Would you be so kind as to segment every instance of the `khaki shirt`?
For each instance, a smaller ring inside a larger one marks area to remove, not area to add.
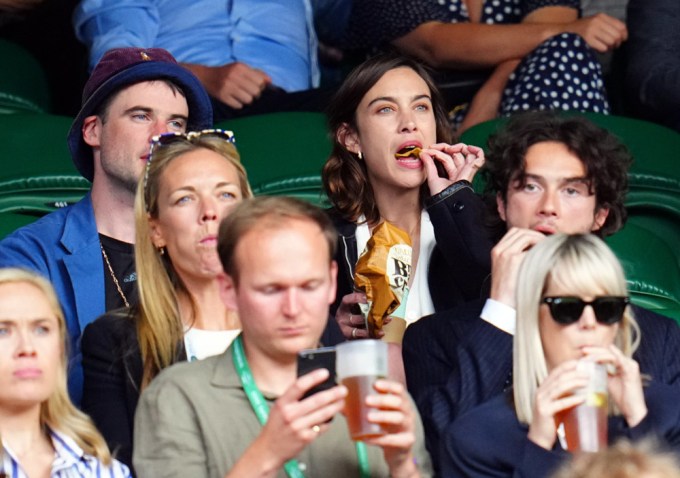
[[[133,462],[138,478],[161,477],[223,478],[258,435],[262,428],[256,417],[246,396],[234,367],[230,348],[223,354],[196,362],[176,364],[161,373],[142,395],[136,412]],[[359,477],[359,470],[355,444],[350,438],[345,418],[339,413],[333,420],[329,429],[301,452],[297,459],[305,477],[342,478]],[[418,416],[417,423],[417,439],[413,452],[423,476],[431,476],[431,461],[425,449],[422,425]],[[372,477],[388,477],[389,473],[380,448],[368,446],[368,455]],[[276,476],[286,478],[285,472],[282,468]]]

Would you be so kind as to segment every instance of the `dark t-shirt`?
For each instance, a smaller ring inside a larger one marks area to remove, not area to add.
[[[108,258],[109,265],[102,254],[102,258],[104,265],[105,301],[106,311],[117,309],[125,306],[123,299],[113,279],[109,266],[110,265],[121,289],[129,304],[134,307],[138,302],[137,279],[135,268],[134,257],[134,245],[99,234],[100,241]]]

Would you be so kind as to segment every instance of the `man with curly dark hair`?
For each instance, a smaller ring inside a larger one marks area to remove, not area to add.
[[[541,111],[517,116],[507,124],[505,128],[489,138],[487,155],[489,159],[484,169],[480,172],[486,180],[486,192],[497,198],[500,218],[507,222],[500,208],[508,210],[508,196],[530,184],[534,178],[527,171],[529,162],[538,155],[542,156],[557,174],[571,161],[551,156],[557,152],[566,153],[582,164],[586,176],[570,183],[571,187],[578,182],[588,187],[586,197],[593,196],[596,211],[607,211],[603,224],[589,230],[603,237],[617,232],[624,224],[627,216],[624,203],[628,185],[627,175],[632,159],[625,145],[609,132],[581,116],[567,116],[551,111]],[[564,224],[568,229],[579,228],[582,224]],[[508,228],[518,224],[508,223]]]
[[[499,131],[490,138],[485,166],[480,172],[486,180],[486,195],[490,205],[489,230],[476,233],[501,237],[491,251],[492,269],[478,300],[422,319],[408,328],[404,337],[403,348],[407,385],[418,406],[425,426],[429,449],[436,466],[441,433],[460,414],[500,393],[511,384],[512,342],[516,322],[515,295],[519,265],[530,248],[548,235],[556,233],[594,233],[604,237],[620,230],[626,219],[624,201],[628,184],[627,175],[632,159],[627,149],[615,136],[584,118],[545,111],[528,113],[514,117]],[[641,345],[635,356],[643,370],[665,384],[680,383],[680,357],[674,358],[680,344],[680,330],[673,321],[638,307],[633,307],[642,331]],[[498,224],[503,227],[498,235]]]

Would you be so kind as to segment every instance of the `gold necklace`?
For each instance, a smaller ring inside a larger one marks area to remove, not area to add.
[[[104,249],[103,245],[100,240],[100,248],[111,277],[116,287],[118,292],[122,299],[124,303],[125,307],[131,307],[123,291],[115,274],[111,265],[108,257]]]

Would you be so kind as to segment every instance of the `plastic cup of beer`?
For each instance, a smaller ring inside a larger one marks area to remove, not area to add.
[[[560,414],[557,420],[563,423],[567,447],[570,452],[595,452],[607,448],[608,399],[606,366],[589,360],[581,360],[577,366],[577,370],[587,372],[589,376],[589,383],[584,387],[576,391],[576,394],[585,396],[585,402]]]
[[[386,433],[379,424],[369,422],[367,418],[370,408],[365,404],[366,396],[377,393],[373,386],[377,379],[387,377],[388,371],[388,344],[380,340],[366,339],[346,342],[336,345],[336,372],[339,382],[348,388],[348,394],[345,400],[345,413],[351,438],[356,441],[383,435]]]

